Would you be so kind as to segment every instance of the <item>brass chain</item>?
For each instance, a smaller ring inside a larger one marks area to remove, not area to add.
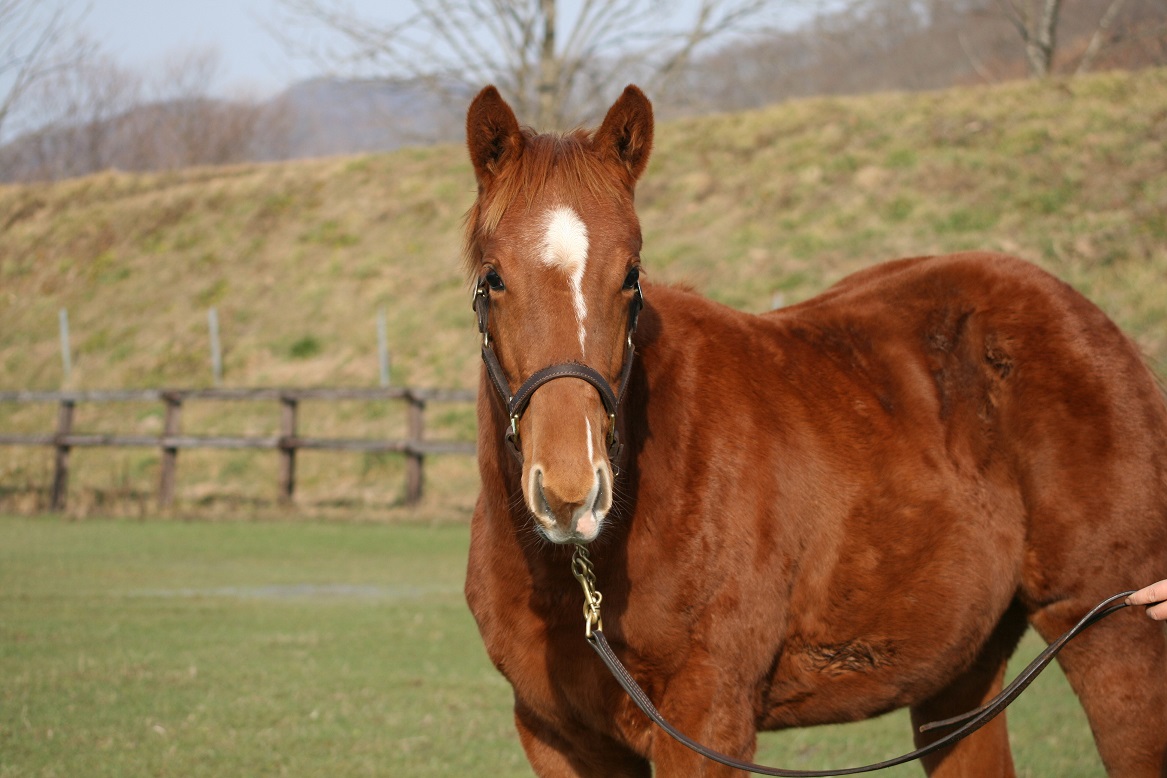
[[[583,613],[585,620],[585,635],[588,639],[592,638],[593,629],[603,630],[600,609],[602,595],[596,588],[597,584],[593,565],[585,546],[576,543],[571,564],[573,576],[579,581],[584,593]]]

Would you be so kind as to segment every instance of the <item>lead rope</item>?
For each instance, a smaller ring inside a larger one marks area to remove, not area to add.
[[[1013,682],[984,706],[956,717],[923,725],[918,729],[922,732],[960,724],[959,728],[928,745],[892,759],[863,766],[828,770],[797,770],[769,767],[737,759],[701,745],[681,733],[666,720],[617,657],[603,634],[600,610],[602,596],[597,587],[594,568],[586,548],[577,543],[571,561],[572,573],[583,589],[584,601],[585,637],[621,686],[642,711],[668,734],[686,747],[712,760],[733,768],[764,775],[798,778],[849,775],[880,770],[915,760],[953,744],[980,728],[1012,703],[1071,639],[1098,621],[1126,607],[1125,599],[1133,590],[1120,593],[1106,599],[1090,611],[1072,628],[1051,644],[1021,672]]]
[[[593,625],[596,631],[602,631],[602,620],[600,610],[602,595],[597,588],[593,565],[586,547],[581,544],[575,544],[571,565],[573,575],[581,585],[584,595],[583,613],[585,620],[585,636],[589,641],[593,639]]]

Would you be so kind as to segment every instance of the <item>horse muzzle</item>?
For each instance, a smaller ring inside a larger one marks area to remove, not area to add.
[[[593,469],[590,483],[582,479],[555,479],[540,466],[536,465],[531,468],[526,498],[540,534],[556,544],[589,543],[598,536],[612,504],[612,477],[610,467],[603,466]]]

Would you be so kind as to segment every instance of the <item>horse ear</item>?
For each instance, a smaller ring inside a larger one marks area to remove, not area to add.
[[[524,143],[522,132],[514,113],[492,84],[483,89],[473,100],[467,112],[467,143],[470,157],[480,187],[485,187],[497,176],[504,164],[511,162],[521,154]]]
[[[639,179],[647,166],[653,139],[653,112],[651,103],[641,90],[634,85],[628,85],[620,97],[612,106],[594,137],[595,146],[602,151],[609,151],[625,165],[630,174],[632,183]]]

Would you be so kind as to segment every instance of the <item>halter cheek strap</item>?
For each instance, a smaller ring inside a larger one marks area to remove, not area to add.
[[[476,290],[473,303],[477,316],[479,332],[483,335],[482,357],[492,384],[506,405],[510,422],[505,438],[512,453],[521,465],[522,459],[518,436],[518,423],[536,390],[552,380],[568,377],[581,379],[591,384],[598,392],[609,419],[608,442],[608,456],[610,461],[617,462],[622,450],[616,423],[617,410],[627,387],[635,351],[632,339],[643,304],[643,294],[638,282],[630,301],[625,355],[619,378],[618,389],[614,391],[603,375],[590,366],[577,362],[567,362],[550,365],[530,375],[512,396],[510,385],[490,342],[489,323],[490,288],[485,282],[480,282]]]

